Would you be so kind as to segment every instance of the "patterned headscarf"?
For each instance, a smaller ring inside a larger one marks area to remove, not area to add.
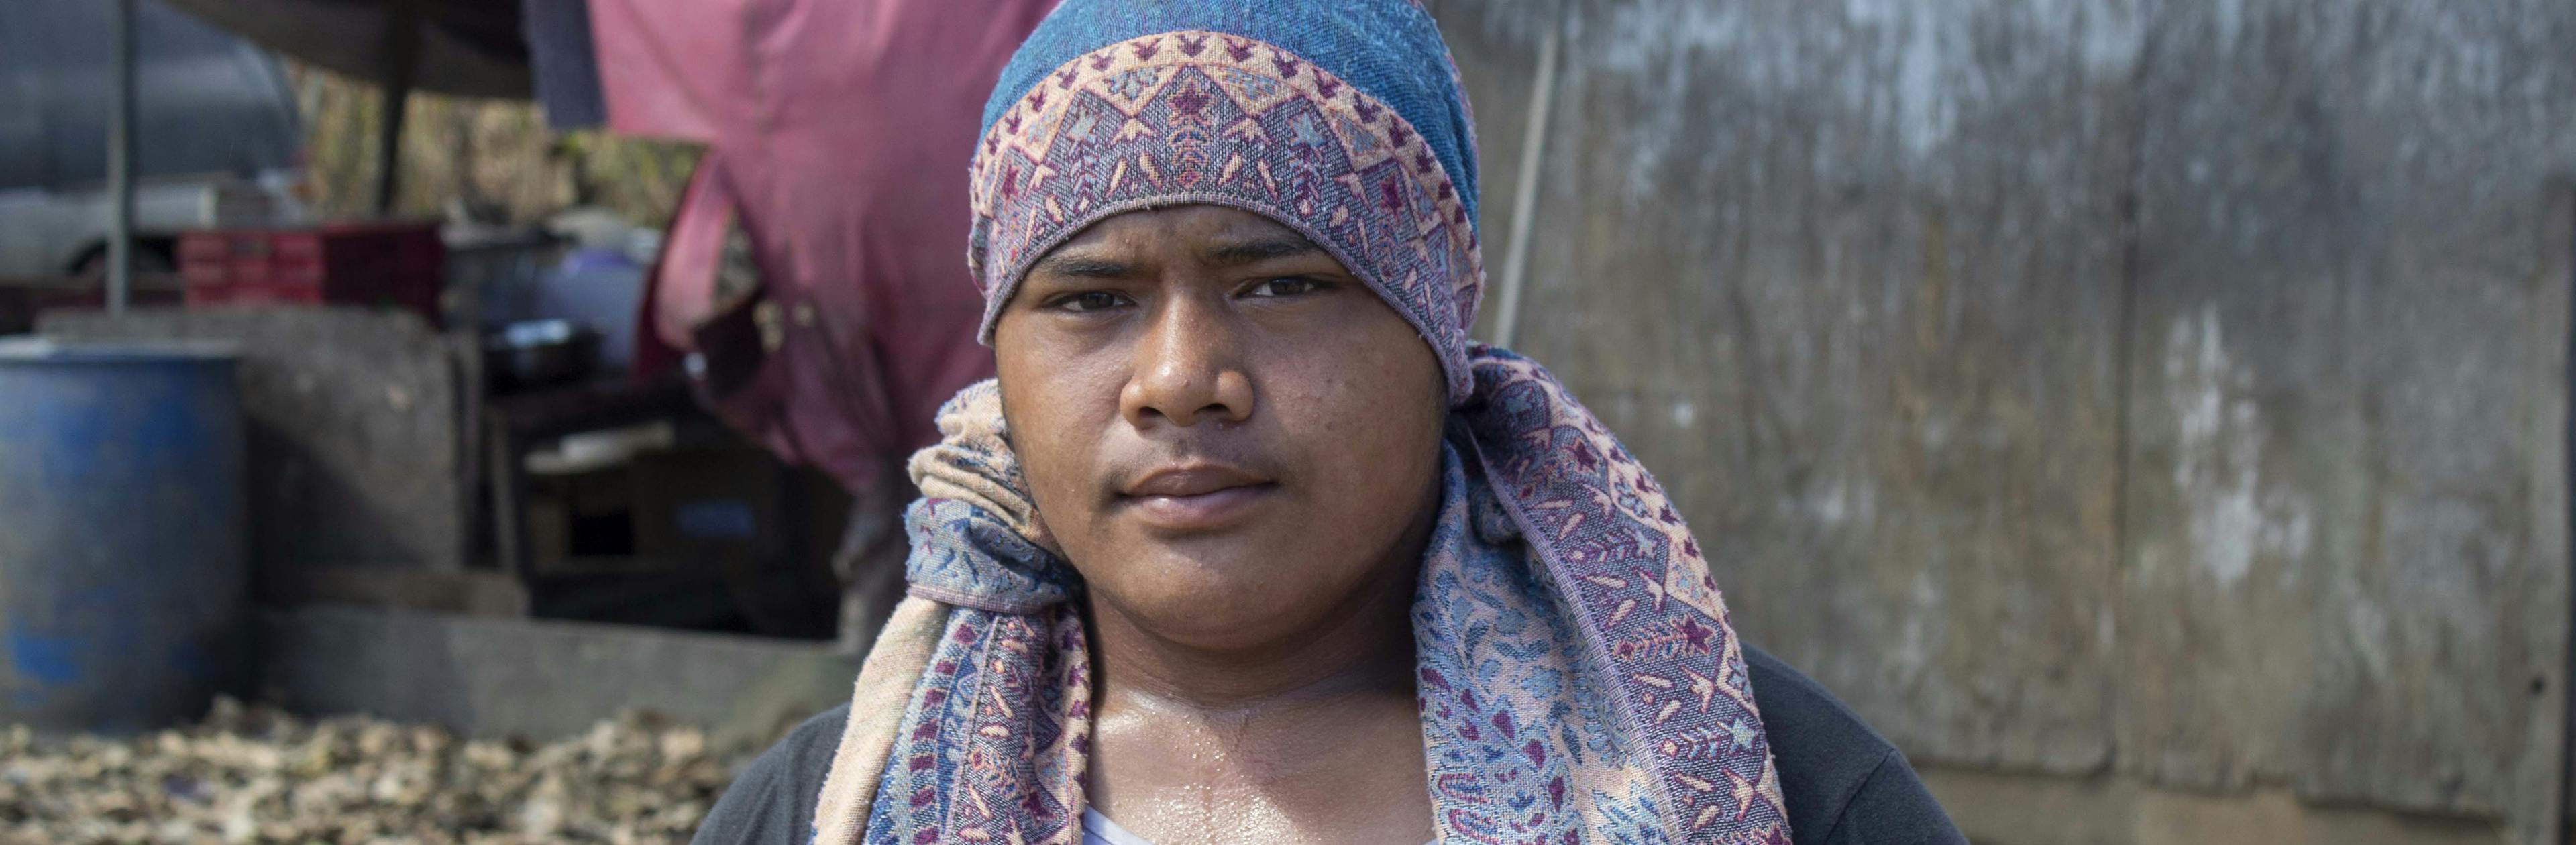
[[[972,171],[970,263],[988,298],[983,337],[1033,261],[1094,222],[1128,210],[1196,203],[1241,207],[1292,227],[1331,253],[1417,328],[1445,368],[1452,411],[1444,449],[1443,505],[1422,565],[1413,606],[1419,700],[1435,825],[1443,842],[1789,842],[1775,771],[1737,639],[1699,547],[1658,484],[1596,419],[1535,362],[1466,339],[1481,291],[1471,115],[1446,48],[1427,13],[1403,0],[1066,0],[1021,49],[1000,79]],[[997,389],[989,382],[963,391],[940,415],[945,440],[913,459],[924,497],[909,510],[911,591],[861,672],[851,717],[814,820],[818,843],[1079,842],[1090,735],[1092,674],[1078,578],[1043,535],[1004,431]]]

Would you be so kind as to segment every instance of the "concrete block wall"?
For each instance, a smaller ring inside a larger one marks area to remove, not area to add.
[[[239,377],[249,436],[253,558],[265,579],[289,572],[341,570],[459,572],[468,554],[463,527],[468,497],[459,478],[463,393],[449,342],[414,314],[349,307],[188,309],[171,306],[133,309],[122,316],[89,310],[54,310],[39,317],[40,335],[73,342],[205,342],[233,346],[243,354]]]
[[[604,624],[485,617],[340,605],[262,608],[254,629],[260,695],[299,714],[361,713],[392,720],[438,724],[468,736],[548,741],[578,734],[626,709],[641,710],[705,728],[717,754],[747,760],[805,719],[847,701],[858,663],[825,644]]]
[[[2162,842],[2148,814],[2204,805],[2387,815],[2394,831],[2554,842],[2564,815],[2571,586],[2565,453],[2576,163],[2576,5],[2554,0],[1759,2],[1720,0],[1443,0],[1433,3],[1476,102],[1490,282],[1525,249],[1527,278],[1515,345],[1564,377],[1670,488],[1710,554],[1744,634],[1832,687],[1965,800],[2091,789],[2133,821],[2080,841]],[[2191,841],[2338,841],[2324,822],[2283,840],[2247,828]],[[1530,120],[1542,42],[1559,43],[1545,112]],[[1526,244],[1512,244],[1511,211],[1526,191],[1532,214]]]

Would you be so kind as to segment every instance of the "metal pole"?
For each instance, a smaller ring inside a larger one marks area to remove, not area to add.
[[[2544,676],[2534,676],[2530,692],[2542,705],[2553,697],[2561,712],[2558,780],[2545,792],[2542,841],[2569,845],[2576,842],[2576,824],[2570,824],[2568,795],[2576,782],[2576,689],[2570,689],[2576,682],[2576,578],[2570,578],[2568,616],[2558,658],[2559,675],[2554,684]],[[2560,178],[2549,187],[2545,217],[2543,278],[2576,288],[2576,182]],[[2562,478],[2576,478],[2576,414],[2563,414],[2562,449]],[[2576,376],[2570,376],[2568,393],[2561,396],[2562,404],[2576,394]],[[2566,361],[2576,365],[2576,344],[2568,348]],[[2571,521],[2576,521],[2576,502],[2567,503]],[[2576,307],[2576,297],[2571,297],[2571,307]]]
[[[113,0],[112,7],[112,80],[108,129],[108,177],[110,201],[105,304],[111,314],[123,314],[130,299],[134,238],[136,85],[135,0]]]
[[[1553,22],[1540,40],[1537,71],[1534,76],[1515,194],[1509,225],[1509,238],[1500,287],[1500,304],[1494,328],[1496,345],[1509,349],[1514,341],[1525,288],[1529,243],[1539,189],[1539,181],[1555,81],[1559,34]]]
[[[391,0],[384,5],[385,28],[380,37],[384,73],[380,99],[381,111],[376,153],[378,168],[374,212],[379,217],[391,216],[398,196],[400,169],[399,153],[408,97],[417,66],[422,36],[420,29],[421,8],[417,0]]]

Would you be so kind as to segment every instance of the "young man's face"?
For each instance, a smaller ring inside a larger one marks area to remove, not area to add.
[[[1334,258],[1290,228],[1259,215],[1227,207],[1192,205],[1125,213],[1097,223],[1037,261],[1001,315],[994,338],[1009,435],[1046,526],[1090,585],[1095,599],[1156,635],[1198,648],[1249,648],[1274,643],[1367,600],[1371,586],[1409,575],[1437,508],[1444,379],[1432,351],[1411,325]]]

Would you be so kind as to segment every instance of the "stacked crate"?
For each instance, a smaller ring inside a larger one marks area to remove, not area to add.
[[[435,223],[423,222],[337,223],[306,229],[205,231],[182,234],[178,246],[179,269],[186,282],[185,301],[189,308],[265,304],[327,304],[398,308],[419,314],[434,326],[441,324],[440,293],[446,252]]]

